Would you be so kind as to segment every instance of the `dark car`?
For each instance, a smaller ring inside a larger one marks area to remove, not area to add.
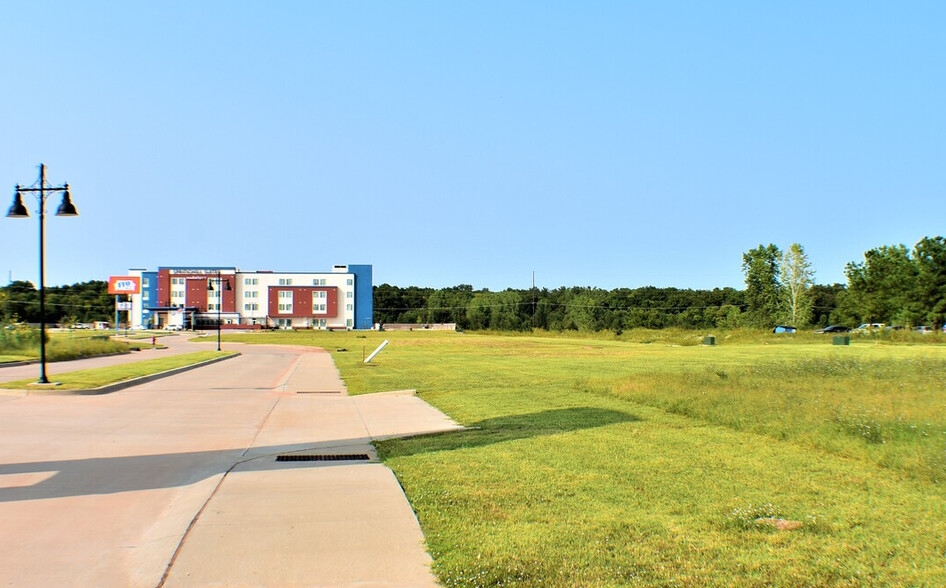
[[[852,331],[849,327],[838,325],[831,325],[821,329],[813,331],[818,334],[831,333],[847,333]]]

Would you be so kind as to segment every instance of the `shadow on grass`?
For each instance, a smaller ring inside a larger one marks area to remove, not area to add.
[[[506,416],[487,419],[471,424],[467,430],[424,435],[403,439],[396,439],[376,443],[379,456],[384,459],[432,452],[481,447],[498,443],[599,427],[621,423],[640,421],[640,417],[619,411],[592,407],[575,407],[577,408],[552,409],[539,412]]]

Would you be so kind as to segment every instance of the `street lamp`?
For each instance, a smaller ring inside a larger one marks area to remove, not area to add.
[[[15,198],[7,214],[8,218],[28,218],[29,214],[22,201],[22,193],[36,193],[39,203],[39,249],[40,313],[40,377],[37,383],[44,384],[49,384],[46,373],[45,328],[46,321],[45,306],[44,250],[44,233],[46,198],[49,193],[58,192],[63,192],[63,199],[56,213],[57,216],[78,216],[78,212],[71,201],[68,182],[61,186],[48,186],[45,177],[45,164],[40,164],[39,180],[30,187],[21,187],[18,183],[15,188]]]
[[[220,290],[217,302],[217,351],[221,351],[221,310],[223,299],[223,291],[232,291],[232,289],[228,278],[225,284],[222,281],[222,276],[220,272],[217,272],[217,283]],[[207,291],[215,291],[213,285],[213,280],[208,279]]]

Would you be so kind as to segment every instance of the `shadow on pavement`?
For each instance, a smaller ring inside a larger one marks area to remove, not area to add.
[[[371,438],[363,437],[319,443],[282,445],[209,451],[79,459],[7,464],[0,464],[0,502],[8,502],[115,493],[191,485],[207,478],[224,474],[237,464],[252,461],[252,470],[256,471],[294,467],[332,467],[333,462],[276,462],[274,455],[309,450],[316,452],[337,453],[339,448],[370,444]],[[383,442],[384,454],[391,457],[418,453],[476,447],[509,441],[640,420],[637,416],[613,410],[582,407],[548,410],[540,412],[487,419],[473,424],[471,429]],[[15,479],[4,476],[38,474],[39,482],[17,485]]]
[[[275,455],[311,449],[316,452],[337,453],[338,446],[369,445],[370,438],[335,440],[331,443],[295,444],[252,448],[249,452],[246,448],[134,456],[108,457],[7,464],[0,464],[0,503],[76,496],[108,494],[132,491],[187,486],[208,478],[226,473],[235,465],[250,461],[254,462],[253,470],[282,469],[293,467],[330,467],[333,462],[275,462]],[[31,478],[45,478],[35,483],[21,485],[9,484],[10,478],[4,481],[5,476],[40,474]]]

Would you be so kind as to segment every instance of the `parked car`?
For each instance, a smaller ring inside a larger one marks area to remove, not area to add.
[[[917,326],[919,327],[914,327],[913,331],[919,332],[925,334],[929,334],[934,332],[933,328],[929,326]]]
[[[772,333],[796,333],[796,328],[792,326],[777,325],[773,330]]]
[[[846,333],[851,332],[851,329],[848,327],[840,325],[831,325],[821,329],[816,330],[813,332],[817,334],[834,333]]]
[[[885,327],[885,330],[899,331],[904,329],[906,327],[899,325],[889,325]]]
[[[873,330],[877,330],[884,329],[886,323],[863,323],[854,329],[854,332],[859,333],[869,332]]]
[[[180,325],[168,325],[164,327],[164,330],[171,331],[180,331],[184,328]]]

